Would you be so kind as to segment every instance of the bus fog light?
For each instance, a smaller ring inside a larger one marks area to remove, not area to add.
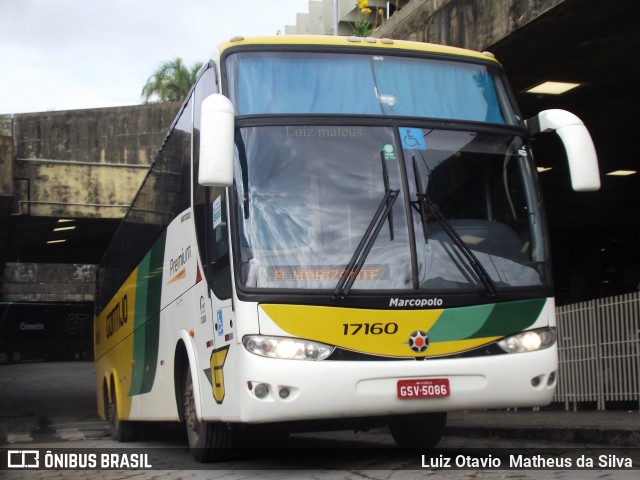
[[[541,381],[541,376],[538,376],[531,379],[531,384],[533,387],[537,387],[540,385]]]
[[[255,394],[257,398],[262,399],[263,399],[267,396],[269,392],[269,388],[267,385],[263,384],[259,384],[255,386],[254,391]]]
[[[556,370],[549,375],[549,377],[547,383],[548,386],[552,386],[555,382],[556,378]]]
[[[290,390],[287,388],[285,387],[281,387],[279,391],[279,395],[281,399],[285,399],[289,397],[290,394]]]
[[[556,328],[551,327],[523,332],[503,339],[497,343],[506,353],[519,353],[528,352],[545,349],[553,345],[556,341]]]
[[[335,347],[318,342],[296,338],[263,336],[259,335],[250,335],[244,337],[242,341],[245,348],[250,352],[257,355],[269,358],[301,360],[323,360],[329,356],[333,351]]]

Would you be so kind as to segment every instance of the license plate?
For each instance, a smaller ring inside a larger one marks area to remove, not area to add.
[[[449,384],[449,379],[444,378],[440,379],[420,379],[398,380],[397,385],[397,395],[399,399],[412,399],[439,398],[448,397],[450,393]]]

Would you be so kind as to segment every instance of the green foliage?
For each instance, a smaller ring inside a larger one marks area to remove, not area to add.
[[[181,58],[177,57],[175,59],[161,63],[153,74],[150,76],[142,90],[141,95],[145,104],[146,103],[176,101],[181,101],[185,98],[194,82],[197,74],[203,64],[199,63],[194,64],[191,68],[186,67]]]
[[[364,37],[370,36],[373,31],[379,26],[378,21],[383,22],[384,18],[384,13],[383,9],[379,9],[374,12],[368,5],[368,0],[360,0],[356,3],[357,15],[357,19],[353,26],[354,34],[355,36]],[[373,14],[373,25],[371,20]]]

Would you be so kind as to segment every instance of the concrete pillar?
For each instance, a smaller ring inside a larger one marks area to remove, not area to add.
[[[14,193],[13,186],[13,163],[14,155],[12,129],[13,119],[13,115],[0,115],[0,219],[8,215]],[[2,244],[0,239],[0,247]]]

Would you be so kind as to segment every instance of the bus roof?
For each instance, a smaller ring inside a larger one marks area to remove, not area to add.
[[[359,47],[374,47],[384,49],[403,50],[415,52],[435,53],[493,61],[498,63],[492,54],[479,52],[471,50],[443,45],[411,41],[387,39],[388,38],[331,36],[315,35],[276,35],[270,36],[243,37],[239,36],[222,43],[219,47],[220,54],[231,47],[252,45],[254,46],[267,45],[316,46]]]

